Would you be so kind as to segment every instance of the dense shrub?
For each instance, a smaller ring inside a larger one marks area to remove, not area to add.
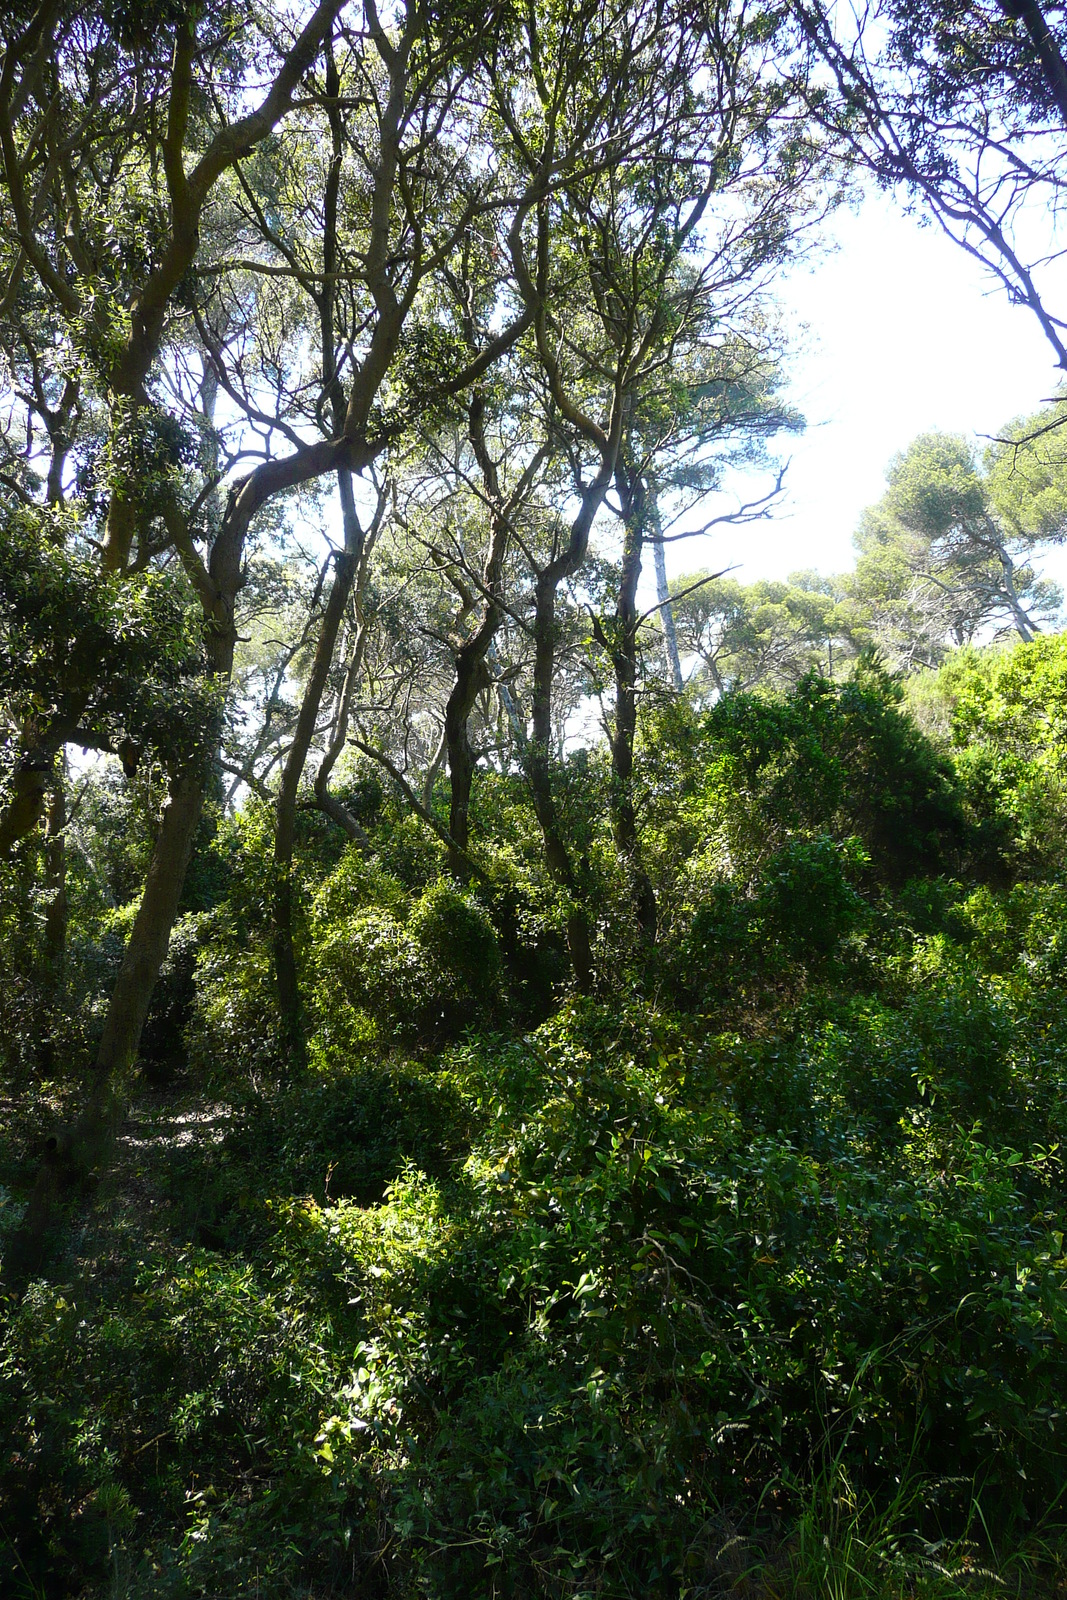
[[[421,1027],[425,1036],[440,1039],[455,1038],[466,1026],[484,1023],[492,1014],[497,1000],[500,975],[500,955],[496,933],[486,912],[472,897],[461,893],[443,880],[427,889],[413,906],[407,927],[418,946],[430,985],[423,999]]]
[[[258,801],[202,842],[204,906],[181,922],[145,1040],[159,1066],[172,1065],[183,1032],[194,1070],[141,1097],[115,1156],[36,1283],[0,1302],[0,1589],[50,1600],[294,1600],[295,1595],[514,1596],[516,1600],[705,1600],[726,1594],[959,1597],[1035,1529],[1054,1569],[1067,1484],[1063,1128],[1067,1123],[1067,893],[1004,757],[1042,794],[1041,728],[987,704],[952,766],[908,720],[894,685],[868,665],[850,685],[810,678],[785,700],[728,695],[708,713],[665,710],[641,754],[640,825],[662,917],[654,951],[635,935],[628,875],[611,838],[602,758],[568,759],[558,785],[598,964],[598,997],[567,1000],[563,891],[546,873],[522,778],[491,775],[475,797],[481,877],[472,889],[442,878],[440,842],[379,786],[366,791],[370,855],[309,823],[300,830],[296,935],[308,1010],[307,1049],[296,1062],[281,1044],[269,952],[270,815]],[[28,1056],[8,1079],[0,1173],[0,1254],[11,1245],[30,1186],[24,1152],[70,1082],[45,1084]],[[133,915],[82,886],[62,997],[78,994],[83,1056]],[[0,882],[1,970],[40,981],[38,931],[19,923],[18,861]],[[19,1028],[44,987],[0,993]],[[1056,1592],[1054,1571],[1022,1592]]]
[[[680,707],[670,710],[652,729],[642,765],[660,876],[675,879],[679,862],[693,857],[697,872],[748,880],[767,852],[779,849],[793,838],[826,836],[840,844],[856,838],[866,855],[868,882],[898,885],[914,876],[940,873],[968,844],[967,824],[951,767],[903,710],[901,686],[870,664],[845,683],[836,685],[816,675],[807,676],[786,699],[771,699],[753,694],[727,694],[700,716]],[[664,886],[668,903],[677,893],[668,881]]]
[[[952,752],[975,814],[989,836],[998,836],[1018,867],[1032,872],[1059,868],[1067,841],[1067,637],[1059,634],[1043,636],[1007,649],[1001,646],[955,652],[937,672],[923,676],[910,692],[921,717],[937,728]]]
[[[846,1462],[853,1481],[890,1495],[904,1463],[918,1458],[930,1476],[983,1485],[988,1514],[1000,1519],[1040,1506],[1061,1480],[1058,1392],[1067,1375],[1053,1166],[958,1130],[947,1145],[932,1140],[919,1116],[888,1161],[855,1141],[857,1122],[837,1110],[833,1054],[823,1054],[821,1106],[799,1074],[774,1132],[752,1136],[750,1119],[703,1097],[735,1047],[711,1040],[659,1056],[616,1015],[565,1019],[501,1057],[467,1057],[468,1084],[497,1107],[490,1127],[455,1187],[408,1178],[375,1214],[344,1207],[305,1217],[306,1249],[331,1263],[363,1307],[368,1324],[350,1397],[319,1436],[324,1468],[343,1481],[372,1467],[383,1486],[383,1507],[431,1595],[484,1591],[489,1583],[540,1593],[672,1593],[685,1572],[699,1573],[709,1553],[701,1536],[711,1507],[743,1503],[749,1482],[803,1482],[827,1449]],[[917,1102],[909,1072],[900,1112]],[[610,1058],[590,1045],[614,1040]]]
[[[762,863],[750,883],[712,882],[670,958],[676,992],[704,1005],[761,991],[782,982],[801,983],[840,964],[844,944],[868,919],[868,908],[853,883],[866,858],[851,841],[843,847],[824,836],[810,840],[794,838]]]
[[[312,1436],[325,1370],[320,1328],[284,1290],[273,1289],[246,1262],[223,1262],[203,1251],[185,1250],[177,1255],[151,1254],[101,1294],[85,1285],[36,1284],[9,1318],[0,1350],[0,1436],[4,1525],[20,1532],[18,1560],[0,1556],[5,1592],[70,1593],[130,1573],[148,1530],[199,1524],[221,1503],[229,1506],[228,1520],[251,1524],[251,1537],[228,1542],[230,1593],[250,1592],[259,1573],[294,1566],[285,1542],[270,1546],[282,1526],[314,1555],[324,1485],[301,1465],[293,1434]],[[159,1553],[171,1570],[164,1590],[201,1593],[197,1568],[212,1565],[195,1536],[182,1553]],[[153,1563],[145,1563],[141,1592],[153,1592]],[[256,1525],[269,1541],[257,1551]],[[116,1567],[116,1547],[130,1551]],[[223,1577],[217,1568],[206,1587]]]
[[[196,968],[194,997],[184,1036],[188,1059],[202,1081],[219,1085],[237,1085],[280,1068],[281,1031],[274,979],[266,949],[260,944],[244,949],[224,926],[215,929],[215,938],[202,944]]]
[[[395,910],[374,906],[338,922],[329,922],[315,954],[315,1006],[319,1029],[330,1044],[356,1048],[372,1036],[427,1045],[456,1038],[466,1027],[483,1023],[491,1016],[499,998],[500,958],[497,937],[487,912],[469,895],[444,882],[437,882],[409,904],[394,899]]]

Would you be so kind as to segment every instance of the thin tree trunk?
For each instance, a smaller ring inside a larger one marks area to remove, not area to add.
[[[1002,541],[998,539],[995,545],[997,555],[1001,565],[1004,590],[1017,632],[1024,642],[1031,642],[1039,631],[1021,604],[1014,582],[1014,565]]]
[[[272,916],[273,955],[279,1004],[286,1037],[299,1056],[302,1052],[301,1001],[293,938],[293,860],[298,787],[315,731],[326,683],[333,661],[337,639],[349,600],[359,555],[347,549],[336,556],[334,575],[311,668],[305,687],[292,742],[283,766],[275,809]]]
[[[520,762],[524,760],[525,751],[527,743],[527,726],[508,683],[500,677],[494,681],[497,695],[512,733],[520,758]],[[496,659],[495,651],[491,648],[489,655],[490,662],[495,664]]]
[[[654,484],[649,481],[646,485],[646,503],[648,523],[653,535],[657,598],[664,637],[665,651],[675,690],[679,694],[683,691],[684,683],[672,606],[670,602],[662,530],[658,509],[658,499]]]
[[[469,737],[469,720],[479,693],[491,684],[487,660],[503,616],[503,574],[510,534],[510,518],[529,483],[532,469],[527,470],[513,494],[505,502],[496,465],[489,453],[484,430],[484,396],[475,390],[469,408],[469,437],[482,474],[486,498],[491,509],[490,536],[483,565],[482,586],[485,600],[477,630],[455,652],[455,682],[445,708],[445,732],[450,774],[450,812],[449,831],[460,850],[450,851],[449,868],[458,878],[467,876],[466,853],[469,841],[469,809],[476,759]]]
[[[446,728],[443,723],[437,745],[424,775],[422,787],[422,804],[426,811],[432,810],[434,792],[439,775],[448,753],[448,737]]]
[[[46,891],[49,897],[45,915],[45,952],[53,986],[61,980],[66,951],[69,901],[67,890],[67,859],[65,833],[67,819],[66,806],[66,761],[60,758],[53,775],[48,820],[48,831],[45,849],[46,873]]]
[[[364,534],[356,514],[351,476],[341,470],[337,479],[342,508],[344,549],[336,558],[335,570],[310,673],[305,688],[292,743],[283,766],[275,810],[272,910],[272,942],[276,986],[285,1037],[299,1062],[304,1057],[304,1043],[301,1000],[293,937],[293,861],[297,792],[315,730],[337,642],[359,566]],[[338,102],[340,82],[331,38],[325,50],[326,86],[331,137],[331,156],[324,196],[324,283],[318,302],[323,388],[329,402],[336,432],[343,430],[347,403],[336,362],[335,295],[333,276],[337,263],[337,223],[344,134]]]
[[[534,657],[531,736],[525,746],[525,768],[535,812],[541,828],[546,867],[569,899],[566,927],[568,949],[578,988],[583,994],[592,991],[594,973],[588,919],[581,901],[581,891],[563,833],[553,791],[551,763],[552,735],[552,697],[557,638],[555,610],[558,585],[566,575],[558,560],[538,576],[535,590]]]
[[[593,987],[594,975],[588,918],[581,902],[581,890],[566,843],[555,802],[552,779],[553,718],[553,691],[557,644],[556,602],[560,585],[579,570],[586,556],[591,528],[611,482],[618,453],[620,433],[615,429],[601,447],[601,467],[593,480],[581,491],[581,504],[563,549],[537,575],[534,592],[534,656],[531,704],[531,734],[525,745],[525,769],[534,807],[541,828],[546,867],[568,897],[567,932],[568,948],[579,991],[587,994]]]
[[[298,788],[317,725],[326,683],[334,660],[337,641],[359,568],[366,536],[356,512],[351,475],[344,471],[338,473],[344,532],[344,550],[336,555],[334,577],[325,609],[311,669],[305,687],[293,739],[283,767],[275,808],[274,879],[272,906],[273,955],[278,996],[286,1039],[300,1058],[303,1054],[302,1008],[293,937],[293,859]],[[384,495],[380,495],[374,526],[376,532],[384,507]]]
[[[635,913],[642,936],[650,944],[654,942],[657,928],[657,906],[652,883],[643,864],[633,796],[633,755],[637,718],[637,637],[638,621],[636,597],[641,572],[646,508],[644,482],[638,473],[631,474],[620,460],[616,476],[624,517],[624,537],[620,581],[611,644],[616,690],[615,722],[611,738],[613,828],[616,846],[628,869]]]
[[[371,853],[371,843],[365,831],[352,814],[329,790],[330,775],[347,741],[352,696],[361,671],[366,645],[367,629],[362,610],[362,596],[369,568],[369,557],[374,542],[372,529],[365,540],[355,583],[356,634],[347,667],[331,736],[314,778],[314,795],[319,809],[345,831],[349,838],[356,842],[366,856]]]

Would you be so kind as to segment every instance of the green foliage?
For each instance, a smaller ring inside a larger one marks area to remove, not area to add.
[[[802,973],[826,975],[828,961],[840,965],[845,941],[868,921],[868,908],[851,881],[867,858],[854,847],[840,847],[824,835],[811,840],[795,838],[767,858],[750,884],[717,883],[698,906],[673,961],[673,979],[680,992],[703,1005],[771,986]]]
[[[197,960],[192,1009],[184,1034],[189,1060],[203,1081],[227,1086],[256,1080],[263,1072],[275,1072],[281,1065],[280,1047],[281,1031],[273,974],[266,949],[258,944],[245,948],[235,942],[229,929],[223,926],[205,943]]]
[[[110,495],[118,491],[144,523],[161,514],[162,506],[178,497],[182,469],[197,462],[201,443],[182,424],[159,407],[118,402],[111,408],[112,429],[106,450],[88,462],[80,484],[88,511],[102,522],[106,517]]]
[[[716,579],[692,588],[699,575],[687,575],[670,585],[675,596],[672,609],[681,651],[694,653],[701,663],[688,684],[689,694],[712,701],[725,689],[788,689],[814,670],[843,664],[855,653],[851,646],[852,618],[842,603],[841,580],[823,580],[813,573],[800,572],[783,581],[761,580],[746,586],[730,579]]]
[[[1011,650],[959,651],[919,691],[926,716],[938,722],[952,748],[975,811],[990,833],[998,823],[1010,830],[1012,852],[1019,866],[1054,871],[1062,860],[1067,832],[1067,636],[1053,635],[1017,645]]]
[[[1026,639],[1040,622],[1056,618],[1062,597],[1056,588],[1040,579],[1028,561],[1039,541],[1062,538],[1067,519],[1067,488],[1062,475],[1041,468],[1025,446],[1013,453],[1023,471],[1014,476],[1011,446],[995,446],[981,465],[967,440],[957,435],[923,434],[893,460],[887,473],[888,489],[880,502],[865,513],[855,539],[859,554],[856,570],[845,583],[855,605],[855,620],[874,641],[904,662],[932,664],[943,659],[949,644],[966,645],[991,624]]]
[[[500,957],[496,933],[485,911],[472,896],[460,893],[450,884],[442,880],[428,888],[413,906],[407,927],[418,946],[431,980],[431,996],[427,1001],[428,1010],[437,1012],[429,1026],[438,1037],[454,1037],[469,1023],[483,1023],[492,1012],[500,977]]]
[[[350,1048],[375,1036],[427,1045],[455,1038],[467,1027],[486,1023],[493,1013],[498,997],[501,966],[497,935],[486,912],[473,897],[442,881],[431,884],[411,905],[394,902],[394,909],[373,906],[330,924],[315,952],[315,1012],[324,1041],[331,1047]],[[325,886],[321,903],[328,905],[336,891],[333,884]]]
[[[662,716],[648,736],[641,763],[649,822],[647,837],[663,914],[665,971],[686,1004],[745,1007],[777,993],[782,999],[814,983],[871,983],[878,945],[903,911],[895,900],[902,893],[914,910],[918,884],[973,855],[982,842],[964,812],[959,786],[947,760],[906,715],[900,686],[872,662],[862,662],[854,677],[842,685],[809,675],[784,699],[732,693],[698,716],[676,706]]]
[[[1029,538],[1060,542],[1067,531],[1067,463],[1059,437],[1063,420],[1067,414],[1067,398],[1061,389],[1059,396],[1037,413],[1019,418],[998,431],[1000,438],[987,450],[986,465],[991,498],[999,514],[1019,533]]]
[[[362,1037],[365,1042],[374,1038],[379,1029],[387,1038],[417,1034],[417,1013],[424,973],[419,946],[401,921],[390,911],[371,908],[335,926],[317,950],[314,1008],[319,1027],[327,1043],[350,1047]]]
[[[9,1320],[0,1354],[0,1431],[12,1469],[5,1475],[3,1525],[21,1530],[20,1569],[7,1568],[5,1583],[24,1575],[50,1595],[106,1579],[115,1544],[126,1544],[138,1523],[167,1516],[189,1527],[184,1550],[169,1557],[171,1594],[176,1580],[201,1593],[198,1569],[207,1563],[195,1530],[215,1502],[229,1500],[250,1541],[241,1549],[231,1537],[229,1553],[237,1593],[256,1570],[255,1530],[298,1518],[310,1552],[313,1547],[319,1487],[287,1450],[287,1432],[302,1414],[306,1431],[316,1426],[316,1395],[324,1374],[320,1327],[291,1298],[258,1277],[250,1266],[189,1250],[127,1264],[123,1280],[102,1297],[83,1285],[35,1284]],[[256,1506],[238,1510],[250,1466],[258,1460]],[[268,1460],[259,1455],[265,1440],[277,1440]],[[279,1563],[268,1554],[267,1571]]]
[[[10,687],[8,715],[22,724],[51,716],[70,720],[85,742],[114,751],[128,741],[139,750],[146,747],[166,762],[197,748],[214,720],[215,696],[204,675],[199,621],[184,584],[170,574],[150,571],[117,579],[102,573],[86,549],[75,541],[74,520],[57,512],[5,512],[0,523],[0,675]]]
[[[344,1481],[371,1463],[387,1494],[384,1506],[428,1592],[443,1595],[496,1582],[542,1593],[670,1593],[712,1555],[703,1535],[710,1507],[735,1504],[747,1480],[800,1484],[830,1439],[844,1470],[876,1497],[916,1452],[932,1476],[978,1478],[1005,1516],[1035,1478],[1057,1483],[1056,1394],[1062,1375],[1061,1250],[1035,1202],[1055,1169],[957,1130],[945,1146],[914,1122],[890,1158],[863,1154],[833,1092],[842,1077],[833,1052],[822,1055],[820,1104],[809,1112],[799,1072],[788,1099],[767,1071],[772,1051],[752,1050],[751,1088],[768,1111],[778,1101],[779,1127],[753,1136],[750,1106],[731,1113],[708,1090],[745,1053],[726,1040],[682,1040],[667,1021],[588,1012],[568,1015],[503,1056],[467,1054],[460,1068],[492,1119],[455,1189],[412,1177],[373,1215],[344,1206],[315,1217],[308,1248],[331,1260],[358,1298],[368,1323],[347,1405],[325,1421],[318,1444],[325,1470]]]
[[[539,964],[558,946],[561,896],[546,880],[520,781],[487,781],[477,817],[490,884],[471,890],[439,877],[437,844],[394,824],[390,796],[370,797],[371,856],[308,828],[300,843],[300,957],[311,999],[307,1058],[298,1070],[282,1048],[268,957],[271,815],[258,801],[204,839],[199,908],[183,918],[149,1029],[157,1067],[173,1066],[183,1037],[194,1070],[140,1100],[114,1164],[49,1273],[0,1306],[0,1581],[64,1598],[289,1600],[310,1592],[592,1600],[723,1594],[962,1595],[1041,1525],[1049,1568],[1031,1582],[1053,1593],[1067,1477],[1062,1400],[1067,1378],[1062,1130],[1067,1120],[1067,892],[1050,854],[1025,845],[1018,788],[1056,783],[1059,641],[966,658],[936,681],[939,726],[961,731],[946,755],[913,723],[895,681],[866,662],[845,685],[809,677],[783,699],[731,694],[700,714],[675,705],[649,727],[639,760],[642,833],[664,916],[660,946],[641,963],[607,826],[598,758],[568,761],[558,783],[598,926],[601,996],[555,1005]],[[104,905],[125,867],[116,847],[94,892],[86,829],[73,951],[90,1018],[108,966],[129,930],[133,907]],[[22,1109],[0,1157],[0,1255],[9,1245],[26,1197],[25,1147],[54,1088],[21,1067]],[[0,900],[5,936],[19,935],[17,863]],[[982,754],[999,779],[979,794],[973,772]],[[103,818],[124,814],[107,788],[92,802]]]
[[[653,778],[665,760],[684,760],[681,783],[691,848],[707,848],[714,836],[737,876],[751,870],[768,848],[782,845],[792,834],[826,834],[839,842],[856,836],[870,860],[870,875],[878,882],[900,882],[919,871],[933,872],[964,843],[967,828],[948,764],[903,711],[901,687],[869,662],[843,685],[809,674],[788,698],[773,700],[745,694],[728,695],[690,724],[678,713],[663,723],[659,739],[651,742],[649,764]]]
[[[863,851],[846,852],[825,838],[791,841],[761,868],[755,899],[755,915],[765,934],[784,946],[795,957],[810,951],[817,957],[828,954],[863,921],[864,902],[848,882],[846,866],[864,862]]]

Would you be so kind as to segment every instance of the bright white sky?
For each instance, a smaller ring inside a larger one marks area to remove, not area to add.
[[[888,460],[920,432],[934,429],[977,436],[995,433],[1013,416],[1034,410],[1055,388],[1060,375],[1032,313],[1012,305],[976,263],[935,228],[903,214],[891,196],[876,194],[866,199],[858,213],[841,212],[830,225],[837,249],[792,274],[778,291],[788,329],[808,331],[793,362],[789,397],[808,418],[807,433],[785,440],[782,453],[791,459],[786,503],[772,520],[667,547],[670,576],[734,562],[738,581],[781,577],[805,567],[828,573],[849,570],[855,561],[851,541],[861,510],[881,497]],[[1058,551],[1042,566],[1059,583],[1067,579],[1067,552]],[[750,497],[754,480],[737,480],[740,492]]]

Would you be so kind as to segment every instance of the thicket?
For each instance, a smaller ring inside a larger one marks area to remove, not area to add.
[[[868,660],[842,684],[811,675],[790,695],[728,694],[703,712],[676,701],[645,720],[634,783],[646,862],[661,914],[654,946],[643,935],[609,830],[611,770],[598,750],[571,755],[558,785],[594,918],[597,992],[575,998],[566,959],[566,896],[544,868],[537,823],[522,779],[497,771],[476,786],[471,821],[485,875],[457,883],[438,839],[389,783],[355,775],[370,855],[313,811],[299,814],[295,927],[309,1033],[302,1061],[293,1057],[270,977],[271,817],[257,800],[206,821],[145,1040],[146,1076],[112,1166],[76,1204],[44,1270],[4,1302],[0,1370],[0,1571],[5,1593],[28,1596],[629,1595],[1053,1593],[1063,1583],[1067,1319],[1062,1132],[1067,1104],[1067,888],[1062,877],[1067,649],[1056,636],[1002,652],[967,652],[905,689]],[[69,1096],[91,1052],[129,909],[121,903],[153,812],[149,776],[128,788],[95,782],[68,857],[71,941],[62,971],[49,964],[43,915],[25,915],[26,853],[5,870],[1,908],[6,1088],[0,1239],[15,1239],[48,1110]]]

